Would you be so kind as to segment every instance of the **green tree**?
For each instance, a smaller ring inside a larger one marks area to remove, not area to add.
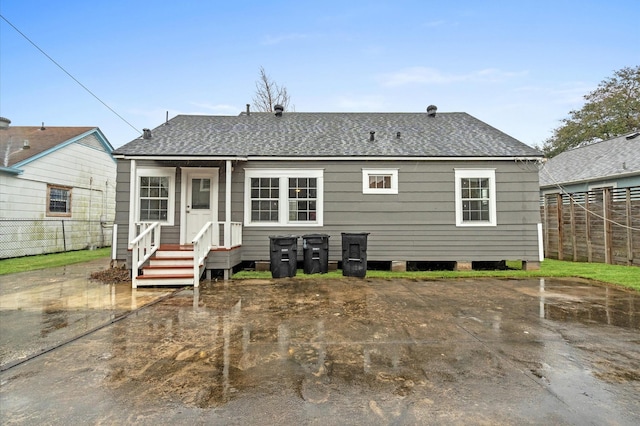
[[[255,110],[262,112],[274,112],[274,105],[283,105],[285,112],[288,108],[290,100],[286,87],[280,86],[269,77],[262,66],[260,69],[260,77],[256,84],[256,91],[253,99]]]
[[[570,111],[569,117],[562,120],[562,125],[554,130],[552,136],[543,143],[542,149],[547,157],[552,157],[577,146],[610,139],[640,129],[640,66],[635,67],[626,67],[615,72],[614,76],[602,81],[594,91],[584,96],[585,102],[584,106],[579,110]]]

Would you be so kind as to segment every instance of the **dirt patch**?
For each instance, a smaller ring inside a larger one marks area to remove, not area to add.
[[[130,283],[131,281],[130,271],[128,269],[120,268],[111,268],[91,273],[91,278],[106,284],[121,283]]]

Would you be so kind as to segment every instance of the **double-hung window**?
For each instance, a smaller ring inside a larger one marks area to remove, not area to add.
[[[138,169],[137,174],[137,201],[136,218],[138,222],[159,222],[169,225],[173,225],[174,215],[174,198],[175,168],[150,168],[148,169]]]
[[[495,173],[495,169],[455,169],[456,226],[496,226],[496,206]]]
[[[72,188],[63,186],[51,185],[47,185],[47,207],[46,216],[71,217],[71,196]]]
[[[247,169],[245,173],[245,223],[249,226],[280,226],[284,225],[307,226],[322,226],[323,176],[323,170],[305,170]]]

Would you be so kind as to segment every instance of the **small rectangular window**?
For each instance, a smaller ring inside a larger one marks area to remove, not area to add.
[[[388,169],[384,170],[380,169],[362,169],[363,191],[364,194],[398,194],[398,169]]]
[[[48,185],[47,190],[47,209],[46,216],[71,217],[71,192],[72,188],[68,187]]]

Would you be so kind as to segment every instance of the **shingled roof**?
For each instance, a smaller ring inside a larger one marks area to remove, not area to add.
[[[540,173],[540,187],[546,187],[561,184],[577,183],[633,175],[640,175],[640,133],[626,135],[576,148],[566,151],[549,160]]]
[[[0,166],[10,167],[36,156],[55,147],[60,144],[91,130],[96,129],[96,127],[53,127],[33,126],[13,126],[0,131],[0,155],[2,159]],[[25,141],[28,141],[28,149],[24,149]]]
[[[150,139],[138,138],[114,151],[114,156],[158,156],[283,157],[499,157],[542,156],[540,152],[475,118],[465,113],[439,113],[435,116],[430,116],[426,113],[310,113],[286,112],[278,118],[272,113],[252,113],[243,113],[237,116],[213,116],[179,115],[152,130]],[[375,133],[371,141],[371,131]]]

